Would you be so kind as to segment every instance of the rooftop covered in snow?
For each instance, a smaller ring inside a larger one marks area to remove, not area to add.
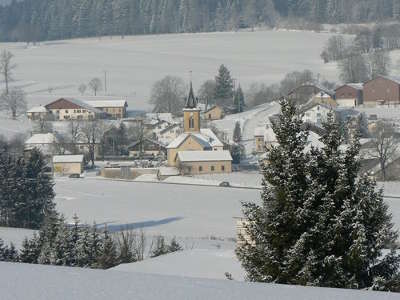
[[[182,151],[178,152],[178,157],[179,161],[184,162],[208,161],[232,161],[232,159],[231,155],[229,151]]]
[[[59,155],[53,157],[53,163],[79,163],[83,162],[84,158],[84,156],[82,155]]]
[[[129,106],[128,105],[126,100],[98,100],[94,101],[93,100],[89,101],[83,101],[87,104],[93,107],[98,108],[116,108]]]

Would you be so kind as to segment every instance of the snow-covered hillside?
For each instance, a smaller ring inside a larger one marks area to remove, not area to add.
[[[129,106],[134,109],[149,108],[148,100],[152,83],[168,74],[179,76],[189,80],[189,70],[193,71],[194,86],[198,88],[203,81],[214,77],[220,64],[226,64],[232,71],[232,75],[239,80],[244,89],[252,82],[276,83],[281,80],[286,73],[297,70],[310,69],[332,80],[337,80],[336,64],[324,64],[319,56],[324,44],[331,35],[324,33],[280,31],[257,31],[255,32],[228,32],[139,36],[126,37],[122,40],[118,37],[97,39],[97,38],[47,42],[27,47],[22,43],[0,44],[0,49],[7,48],[14,53],[18,67],[15,71],[15,78],[20,80],[19,85],[27,85],[26,89],[30,103],[41,102],[44,96],[79,95],[77,88],[80,83],[87,83],[94,77],[104,78],[104,72],[107,72],[107,94],[119,96],[129,96]]]
[[[242,300],[246,299],[259,300],[331,300],[335,299],[348,300],[375,300],[379,299],[386,300],[399,299],[397,294],[377,292],[307,287],[283,285],[248,283],[224,280],[215,280],[135,273],[122,272],[111,270],[107,271],[22,264],[0,263],[0,277],[7,280],[0,280],[0,298],[10,300],[40,299],[45,300],[75,300],[79,299],[92,300],[126,299],[145,300],[182,300],[186,299],[197,300]]]
[[[226,133],[228,139],[232,142],[233,136],[233,132],[236,122],[240,123],[242,131],[242,138],[247,154],[251,154],[254,149],[254,131],[256,127],[262,126],[269,122],[269,117],[280,112],[280,106],[278,102],[273,102],[260,105],[252,109],[242,113],[230,115],[221,120],[213,121],[212,124],[218,129]]]

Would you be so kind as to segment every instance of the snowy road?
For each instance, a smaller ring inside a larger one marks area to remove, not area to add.
[[[246,122],[245,122],[242,130],[243,144],[245,147],[246,155],[250,154],[255,150],[254,134],[255,128],[258,127],[265,126],[266,123],[268,123],[268,118],[271,116],[280,112],[280,107],[279,103],[275,103],[271,104],[265,105],[265,109],[260,111],[251,118]]]

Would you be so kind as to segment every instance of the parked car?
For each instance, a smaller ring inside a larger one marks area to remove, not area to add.
[[[69,175],[69,178],[81,178],[81,175],[79,174],[73,174]]]

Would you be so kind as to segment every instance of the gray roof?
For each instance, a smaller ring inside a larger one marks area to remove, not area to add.
[[[205,162],[218,161],[232,161],[232,159],[231,155],[229,151],[224,150],[222,151],[182,151],[178,152],[178,157],[179,161],[184,162],[197,162],[201,161]]]
[[[185,109],[193,109],[197,108],[197,100],[194,96],[192,81],[190,84],[190,89],[188,97],[185,104]]]

